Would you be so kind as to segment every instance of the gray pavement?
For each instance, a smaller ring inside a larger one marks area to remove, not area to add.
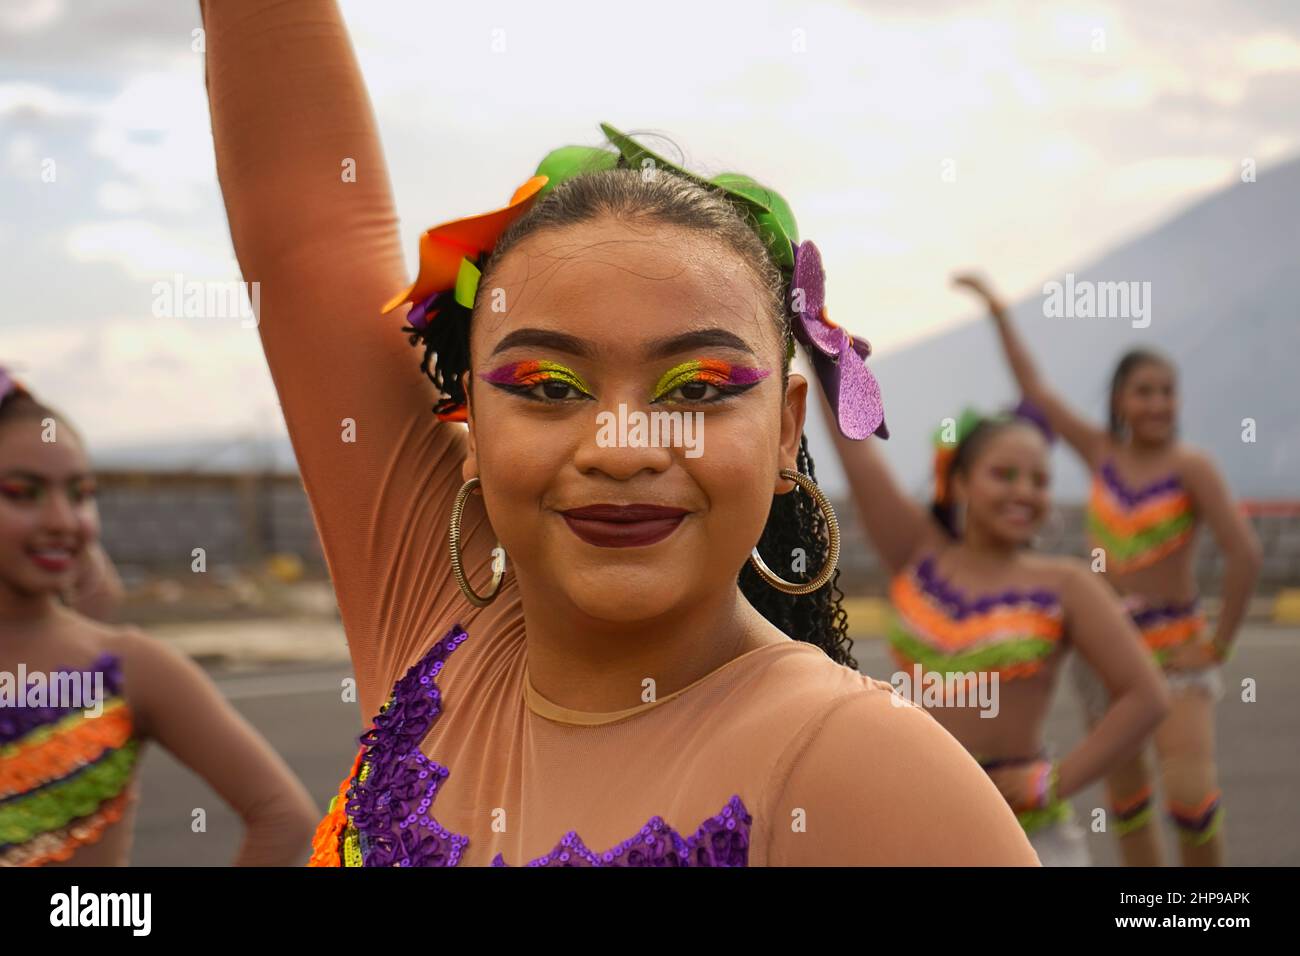
[[[1217,711],[1221,782],[1227,811],[1228,864],[1232,865],[1300,865],[1300,747],[1300,630],[1254,625],[1243,633],[1238,653],[1225,672],[1227,692]],[[357,705],[341,701],[340,686],[350,669],[335,665],[265,664],[250,672],[215,667],[211,673],[242,714],[267,737],[302,780],[323,811],[355,755],[357,737],[363,730]],[[226,865],[234,858],[240,837],[240,822],[203,781],[154,744],[149,746],[142,764],[142,798],[133,853],[134,865]],[[1062,682],[1049,721],[1049,738],[1059,749],[1069,746],[1082,733],[1082,722],[1068,683]],[[886,679],[893,669],[882,641],[857,641],[854,651],[864,672]],[[1089,833],[1089,845],[1095,864],[1114,865],[1118,862],[1111,836]],[[1075,802],[1081,820],[1087,820],[1090,808],[1104,805],[1099,784],[1083,792]],[[206,808],[208,829],[203,835],[190,832],[191,810],[196,807]],[[1257,702],[1241,702],[1241,680],[1248,677],[1257,680]],[[1170,861],[1176,858],[1174,838],[1166,831],[1165,848]]]

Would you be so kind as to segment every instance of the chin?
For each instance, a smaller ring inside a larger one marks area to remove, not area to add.
[[[1013,548],[1024,548],[1031,547],[1040,527],[1036,525],[1031,528],[1004,528],[999,530],[999,535],[1006,544]]]
[[[1141,429],[1139,436],[1144,443],[1151,444],[1158,444],[1168,441],[1172,436],[1174,432],[1173,426],[1169,424],[1153,424]]]
[[[583,613],[596,620],[627,623],[651,619],[668,614],[681,605],[690,588],[690,580],[678,570],[645,568],[630,572],[625,568],[608,566],[598,571],[584,573],[558,583],[569,601]]]

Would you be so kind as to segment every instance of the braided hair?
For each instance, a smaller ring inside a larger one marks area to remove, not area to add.
[[[752,217],[740,211],[721,191],[660,168],[648,176],[620,160],[617,168],[584,172],[562,182],[505,230],[491,251],[475,263],[482,273],[473,310],[446,294],[436,304],[436,318],[422,327],[404,326],[412,345],[423,350],[420,367],[442,394],[432,410],[443,417],[466,402],[461,376],[470,368],[470,326],[475,312],[486,310],[490,277],[510,249],[527,236],[545,229],[556,229],[608,216],[640,224],[674,225],[704,233],[734,250],[752,270],[765,296],[765,306],[777,326],[783,345],[782,390],[786,387],[794,348],[793,329],[783,274],[756,230]],[[810,595],[789,595],[767,586],[747,561],[737,580],[744,597],[770,622],[791,637],[820,647],[833,661],[856,669],[857,663],[848,650],[847,620],[838,583],[838,568],[828,584]],[[797,489],[788,494],[776,495],[759,543],[760,554],[781,556],[780,565],[790,563],[783,558],[802,548],[808,569],[782,575],[797,583],[809,580],[820,571],[829,553],[829,529],[816,503]],[[801,436],[796,468],[815,481],[814,467],[805,436]]]

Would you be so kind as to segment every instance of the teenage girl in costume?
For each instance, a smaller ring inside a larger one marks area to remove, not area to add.
[[[847,441],[832,428],[856,507],[891,579],[890,593],[895,613],[888,638],[906,686],[969,673],[993,687],[995,709],[956,683],[930,712],[980,761],[1016,813],[1044,865],[1088,865],[1085,835],[1075,822],[1067,799],[1138,750],[1167,708],[1166,692],[1157,669],[1143,657],[1138,635],[1109,591],[1079,561],[1035,554],[1027,550],[1049,507],[1048,441],[1033,417],[1013,414],[984,418],[969,409],[937,436],[935,502],[929,515],[899,487],[877,447]],[[1071,645],[1101,673],[1113,699],[1102,721],[1058,763],[1045,752],[1042,733],[1061,663]]]
[[[237,865],[293,865],[305,858],[316,813],[307,792],[264,740],[240,717],[193,662],[131,627],[111,627],[82,615],[59,599],[82,573],[99,531],[93,480],[80,438],[66,421],[0,369],[0,674],[6,690],[0,696],[0,866],[63,864],[79,866],[125,865],[129,858],[138,793],[136,770],[144,744],[154,739],[203,778],[243,818],[245,833]],[[190,819],[186,810],[174,822],[188,834]],[[70,679],[79,692],[67,697]]]
[[[839,538],[801,439],[807,381],[787,372],[793,338],[784,298],[794,252],[793,219],[776,196],[741,176],[704,186],[609,129],[611,148],[564,148],[549,155],[503,210],[430,229],[421,239],[421,272],[409,290],[379,138],[341,15],[330,0],[279,4],[227,0],[203,5],[217,166],[244,279],[261,283],[259,332],[317,521],[349,641],[367,733],[314,844],[316,865],[515,865],[1034,864],[1033,852],[999,793],[956,741],[927,715],[849,666],[843,617],[828,588]],[[705,446],[699,450],[600,440],[602,411],[617,416],[621,404],[632,413],[700,413]],[[809,595],[781,591],[798,583],[745,566],[756,544],[771,560],[805,548]],[[406,326],[379,315],[410,302]],[[342,158],[355,160],[356,182],[340,181]]]
[[[1259,543],[1210,458],[1176,439],[1177,394],[1175,369],[1166,358],[1146,350],[1131,351],[1120,360],[1111,382],[1109,428],[1101,429],[1082,418],[1043,382],[1001,302],[979,278],[965,276],[955,281],[978,295],[988,307],[1012,370],[1024,395],[1044,410],[1050,422],[1094,473],[1087,518],[1091,546],[1104,554],[1106,578],[1122,597],[1153,658],[1163,667],[1173,695],[1171,711],[1154,736],[1167,812],[1180,838],[1184,865],[1223,864],[1223,809],[1214,758],[1214,701],[1223,694],[1219,665],[1227,660],[1262,562]],[[1111,773],[1107,784],[1123,858],[1130,865],[1161,865],[1157,828],[1152,825],[1152,778],[1142,753]],[[1210,527],[1224,555],[1223,604],[1211,638],[1197,600],[1193,538],[1202,521]],[[1074,670],[1090,720],[1105,707],[1105,692],[1086,668]]]

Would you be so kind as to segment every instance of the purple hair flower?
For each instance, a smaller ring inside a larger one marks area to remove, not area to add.
[[[791,288],[795,338],[807,348],[823,391],[834,410],[839,428],[846,438],[861,440],[874,434],[884,439],[889,435],[884,419],[883,401],[879,384],[865,362],[871,351],[868,341],[855,338],[827,318],[824,298],[825,275],[819,251],[813,242],[805,241],[796,247],[794,269]]]

